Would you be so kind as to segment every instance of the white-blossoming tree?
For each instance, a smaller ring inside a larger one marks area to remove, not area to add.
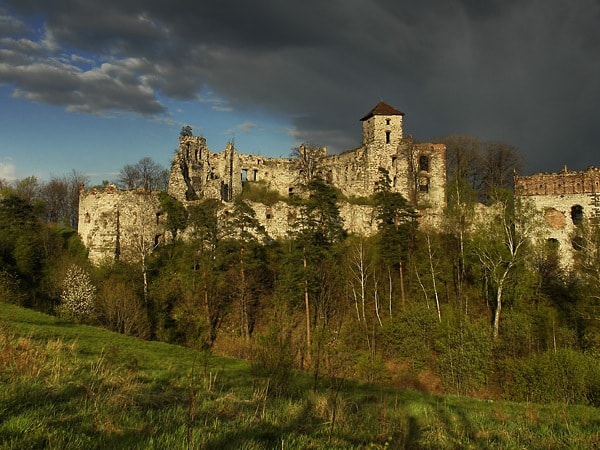
[[[80,266],[73,264],[68,269],[64,278],[62,288],[60,299],[61,301],[58,310],[59,315],[70,318],[77,319],[84,319],[93,317],[95,313],[95,308],[96,288],[93,284],[89,274]]]

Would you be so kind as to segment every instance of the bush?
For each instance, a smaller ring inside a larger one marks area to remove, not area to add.
[[[425,367],[430,359],[434,344],[434,338],[439,325],[434,311],[418,304],[411,304],[396,317],[392,320],[386,322],[380,333],[383,348],[388,352],[386,356],[406,359],[410,359],[413,363],[416,369],[421,369]]]
[[[594,356],[581,353],[571,349],[561,349],[556,352],[550,351],[537,355],[512,361],[508,360],[505,364],[502,383],[506,396],[511,400],[544,403],[559,402],[577,404],[588,404],[594,406],[600,406],[600,363]]]
[[[96,310],[99,320],[106,328],[119,333],[146,339],[150,337],[150,326],[147,311],[142,302],[131,287],[127,284],[121,281],[109,278],[102,285],[97,297]]]
[[[268,377],[269,381],[269,386],[268,393],[278,395],[288,394],[291,389],[291,378],[294,365],[295,356],[292,349],[291,334],[281,330],[273,324],[265,335],[258,336],[251,356],[253,372],[258,375]]]
[[[242,199],[271,206],[283,199],[281,197],[277,191],[271,190],[268,187],[262,180],[257,182],[247,182],[243,183],[243,188],[241,196]]]
[[[0,301],[22,306],[26,305],[28,299],[21,286],[19,278],[13,273],[6,271],[0,271]]]
[[[492,339],[488,323],[474,322],[459,313],[453,316],[449,310],[436,340],[436,347],[438,354],[437,366],[444,385],[449,391],[461,395],[467,395],[484,386],[488,379],[492,366]]]

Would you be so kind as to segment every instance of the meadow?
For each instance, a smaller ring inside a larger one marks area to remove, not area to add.
[[[554,404],[546,405],[480,400],[455,396],[442,396],[338,379],[321,381],[315,389],[310,375],[295,371],[287,374],[283,389],[271,390],[272,379],[246,361],[221,357],[202,351],[163,343],[146,341],[90,326],[72,324],[42,313],[0,302],[0,449],[104,449],[226,449],[387,448],[434,449],[473,448],[531,449],[538,448],[598,448],[600,444],[600,409],[585,406]]]

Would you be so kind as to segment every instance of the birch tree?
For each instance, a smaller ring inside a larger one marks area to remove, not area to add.
[[[494,339],[498,338],[503,305],[504,295],[510,279],[518,266],[525,263],[527,246],[532,243],[539,229],[539,223],[532,206],[520,199],[516,198],[509,191],[498,191],[495,195],[495,200],[490,209],[491,218],[486,219],[473,242],[473,251],[488,278],[494,293],[493,304],[492,335]]]

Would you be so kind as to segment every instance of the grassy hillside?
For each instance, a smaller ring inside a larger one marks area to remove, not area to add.
[[[445,397],[338,381],[327,382],[317,390],[310,389],[311,380],[302,373],[294,373],[286,379],[284,392],[273,396],[269,377],[259,375],[244,361],[223,358],[176,346],[139,340],[92,327],[64,323],[53,317],[0,302],[0,448],[19,448],[85,449],[100,448],[214,449],[223,448],[264,449],[327,448],[503,448],[599,448],[600,410],[588,407],[479,401],[456,397]]]

